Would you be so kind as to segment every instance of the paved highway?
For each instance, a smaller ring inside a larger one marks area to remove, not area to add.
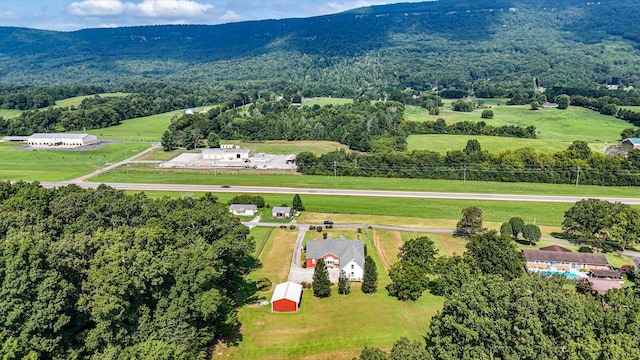
[[[106,183],[104,184],[117,189],[127,190],[154,191],[197,192],[206,192],[219,193],[223,192],[240,193],[262,193],[285,194],[343,196],[380,197],[403,198],[438,199],[485,200],[503,201],[534,202],[573,203],[589,197],[571,196],[522,195],[498,194],[464,193],[434,192],[406,191],[366,190],[344,189],[321,189],[276,187],[242,186],[198,185],[174,184],[150,184],[128,183]],[[96,183],[76,181],[68,182],[44,182],[40,184],[45,187],[59,187],[68,185],[72,183],[85,188],[94,188],[101,184]],[[620,202],[632,205],[640,205],[640,197],[632,198],[596,197],[603,200],[614,202]]]

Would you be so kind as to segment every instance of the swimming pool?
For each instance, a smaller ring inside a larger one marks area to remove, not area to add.
[[[557,275],[562,275],[570,279],[587,278],[586,274],[576,273],[563,271],[553,270],[539,270],[538,273],[542,275],[548,276]]]

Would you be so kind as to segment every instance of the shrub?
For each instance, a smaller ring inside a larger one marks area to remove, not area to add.
[[[289,227],[290,230],[295,230],[296,228],[297,227],[293,224],[290,224]]]
[[[486,119],[492,119],[494,118],[494,114],[492,110],[483,110],[481,114],[481,118]]]
[[[268,291],[270,290],[272,286],[272,282],[270,279],[266,278],[261,278],[256,281],[256,287],[258,291]]]
[[[317,232],[319,233],[323,231],[323,227],[321,226],[317,226],[316,229]]]
[[[593,253],[593,250],[591,248],[582,246],[578,250],[578,252],[585,253]]]

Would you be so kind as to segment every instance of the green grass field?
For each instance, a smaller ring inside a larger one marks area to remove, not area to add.
[[[39,150],[35,151],[23,150],[18,150],[15,143],[0,143],[0,180],[47,181],[56,181],[69,180],[88,173],[104,166],[106,162],[115,162],[123,160],[127,155],[129,156],[146,148],[149,144],[115,143],[90,151],[54,150]]]
[[[223,140],[222,139],[221,144],[232,144],[253,150],[256,153],[285,154],[296,154],[306,150],[318,155],[341,149],[348,150],[348,146],[332,141],[291,141],[281,140],[259,141],[245,141]]]
[[[95,134],[99,140],[117,140],[135,142],[160,142],[162,135],[167,129],[173,117],[182,114],[184,110],[177,110],[171,112],[159,114],[126,120],[119,125],[106,128],[91,130],[90,133]]]
[[[4,118],[5,119],[9,119],[15,117],[16,117],[21,114],[22,110],[12,109],[0,109],[0,117]]]
[[[584,140],[593,145],[595,149],[601,150],[605,142],[614,143],[620,140],[620,134],[622,130],[634,126],[626,122],[611,116],[602,115],[594,111],[579,107],[570,107],[565,110],[552,109],[530,110],[528,106],[501,106],[491,106],[496,116],[492,119],[482,119],[480,115],[483,109],[477,109],[472,112],[454,112],[445,106],[441,111],[440,115],[429,115],[426,109],[414,106],[407,106],[405,113],[405,120],[422,121],[434,121],[438,118],[444,118],[448,124],[463,121],[484,121],[489,125],[498,126],[502,125],[535,126],[540,135],[540,139],[525,142],[527,146],[534,146],[542,152],[547,152],[558,148],[563,149],[575,140]],[[409,142],[409,147],[415,149],[419,146],[427,146],[423,149],[440,151],[439,145],[441,141],[435,142],[432,148],[429,141],[413,143]],[[513,145],[506,139],[503,145],[497,147]],[[447,139],[452,136],[440,135]],[[493,140],[500,144],[501,140]]]
[[[342,98],[320,97],[313,98],[302,98],[302,106],[309,106],[318,105],[323,106],[331,104],[336,105],[349,104],[353,102],[353,99]]]
[[[479,141],[482,149],[494,153],[510,150],[528,147],[535,149],[537,153],[544,154],[550,154],[564,150],[572,143],[567,142],[545,141],[541,139],[525,139],[505,137],[470,135],[449,135],[431,134],[429,135],[410,135],[407,139],[407,145],[408,151],[417,150],[426,150],[435,151],[444,154],[448,151],[461,150],[465,148],[468,140],[475,139]],[[603,146],[599,146],[599,144],[590,144],[593,151],[602,151]]]
[[[54,107],[62,107],[79,106],[85,98],[91,98],[96,96],[105,97],[122,97],[130,95],[130,93],[117,92],[115,93],[103,93],[95,95],[80,96],[59,100],[56,101]]]
[[[206,170],[176,169],[157,169],[152,166],[144,165],[133,165],[125,169],[116,169],[89,179],[93,182],[133,182],[167,184],[221,185],[294,187],[305,188],[352,189],[446,192],[490,193],[513,194],[529,194],[579,196],[638,197],[638,187],[606,187],[583,185],[577,187],[573,184],[504,183],[497,182],[432,180],[428,179],[378,178],[317,176],[290,174],[254,174],[241,171],[234,173],[221,174],[210,169]]]

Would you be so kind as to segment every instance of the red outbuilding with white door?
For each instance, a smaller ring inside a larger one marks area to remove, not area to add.
[[[274,312],[297,312],[301,301],[302,293],[302,285],[288,281],[276,285],[271,301],[271,310]]]

